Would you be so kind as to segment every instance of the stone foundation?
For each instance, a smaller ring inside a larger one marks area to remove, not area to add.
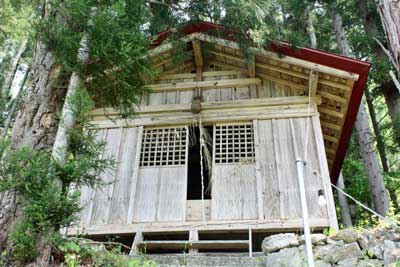
[[[367,267],[390,266],[400,266],[400,232],[389,228],[376,228],[362,231],[358,231],[351,229],[342,230],[335,234],[328,236],[321,234],[312,234],[312,239],[315,263],[315,267]],[[255,253],[254,257],[250,258],[246,256],[228,255],[221,256],[181,255],[168,256],[166,255],[146,255],[145,258],[152,259],[157,262],[157,267],[178,267],[182,266],[191,267],[288,267],[307,267],[305,252],[304,237],[294,234],[293,233],[273,235],[265,238],[262,244],[263,253]]]

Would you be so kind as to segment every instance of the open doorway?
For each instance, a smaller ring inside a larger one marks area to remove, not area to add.
[[[202,200],[202,183],[200,158],[200,132],[199,127],[191,127],[189,130],[190,137],[190,141],[188,155],[188,177],[187,200]],[[204,199],[211,199],[211,189],[209,187],[211,176],[210,170],[206,167],[207,163],[204,155],[203,157],[203,169],[204,189],[205,187],[204,195]],[[209,141],[207,144],[207,149],[211,152],[210,155],[212,158],[212,148],[213,126],[202,126],[206,133],[209,137]]]

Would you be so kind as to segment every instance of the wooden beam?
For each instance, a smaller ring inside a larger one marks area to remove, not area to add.
[[[309,87],[310,95],[312,96],[316,96],[318,84],[318,72],[317,72],[313,70],[310,71],[309,80]]]
[[[172,43],[170,41],[169,43],[163,44],[149,51],[146,55],[148,57],[152,57],[157,55],[168,51],[173,49],[174,47]],[[189,42],[197,38],[197,37],[199,33],[193,33],[191,34],[186,36],[180,39],[180,41],[185,42]]]
[[[339,142],[338,138],[334,137],[329,135],[323,134],[323,138],[326,140],[334,143],[338,143]]]
[[[311,116],[315,116],[317,111],[316,107],[310,112],[307,104],[301,105],[291,105],[271,107],[259,107],[243,109],[226,109],[204,110],[201,112],[202,118],[202,122],[208,124],[216,123],[245,122],[251,121],[257,119],[263,120],[274,119],[301,118]],[[91,129],[128,127],[141,126],[168,126],[185,125],[193,123],[193,114],[190,110],[186,112],[166,112],[154,114],[149,114],[137,115],[132,119],[118,119],[114,117],[114,121],[107,117],[96,117],[96,120],[91,121]]]
[[[295,105],[308,104],[308,97],[304,96],[292,96],[288,97],[279,97],[267,98],[251,99],[241,100],[227,101],[205,102],[202,103],[202,110],[214,110],[236,108],[234,109],[261,107],[267,107],[276,106],[280,107],[290,105]],[[166,104],[162,105],[142,106],[136,109],[136,114],[154,113],[167,112],[176,112],[191,111],[191,104]],[[94,110],[88,114],[93,117],[98,116],[116,116],[120,114],[120,112],[110,108],[108,109],[99,108]],[[317,96],[311,98],[311,103],[317,105],[321,104],[321,97]]]
[[[308,80],[309,80],[309,76],[305,73],[297,71],[287,69],[283,67],[273,65],[264,63],[256,63],[256,67],[262,68],[281,73],[293,76],[297,78]],[[341,89],[346,91],[350,91],[352,88],[347,85],[339,83],[324,79],[319,74],[318,83],[332,87]]]
[[[145,86],[155,92],[170,91],[174,91],[191,90],[195,88],[210,89],[218,88],[233,87],[240,87],[252,85],[261,85],[261,80],[258,78],[242,78],[238,79],[218,80],[211,81],[207,81],[185,82],[176,83],[162,84],[153,84],[147,85]]]
[[[335,101],[343,104],[347,104],[348,103],[348,99],[344,98],[345,97],[341,97],[337,95],[336,95],[323,91],[320,90],[319,93],[320,96],[324,98],[328,98],[327,99]]]
[[[198,40],[193,40],[192,43],[193,50],[194,54],[194,56],[196,67],[203,67],[203,58],[201,48],[201,42]]]
[[[148,233],[178,233],[187,232],[193,229],[204,232],[221,232],[242,231],[247,232],[249,225],[251,225],[253,232],[277,232],[283,230],[302,230],[302,219],[288,219],[286,220],[274,219],[268,220],[255,220],[219,221],[207,221],[206,223],[192,222],[161,222],[145,223],[123,224],[89,225],[85,227],[81,226],[77,226],[68,228],[68,235],[86,234],[91,235],[118,234],[132,234],[139,231],[145,234]],[[310,222],[310,226],[315,229],[321,229],[329,227],[329,220],[324,218],[312,219],[311,217]]]
[[[332,130],[341,131],[341,126],[340,126],[336,124],[330,123],[323,120],[321,120],[321,126],[328,128]]]
[[[155,79],[158,80],[166,80],[181,79],[185,79],[196,78],[196,74],[194,73],[182,73],[180,74],[169,74],[160,76]],[[244,73],[239,71],[233,70],[229,70],[227,71],[213,71],[203,72],[203,77],[211,77],[220,76],[235,75],[239,75]]]
[[[152,241],[143,241],[139,243],[139,247],[146,250],[155,249],[173,249],[180,250],[189,249],[189,251],[193,250],[204,249],[248,249],[249,244],[249,240],[200,240],[196,241],[178,240],[156,240]]]
[[[294,65],[324,73],[343,78],[355,80],[358,80],[359,76],[358,74],[353,73],[330,67],[303,60],[288,56],[283,56],[280,54],[262,49],[258,48],[251,47],[250,51],[258,55],[264,56],[285,63]],[[218,45],[225,46],[234,49],[240,50],[239,45],[235,42],[220,38],[212,36],[207,35],[203,33],[199,33],[196,37],[198,39],[207,42],[214,43]]]
[[[323,107],[320,106],[318,109],[319,112],[332,116],[336,117],[341,119],[344,118],[344,114],[340,112],[327,108]]]
[[[131,249],[129,255],[133,256],[138,254],[139,250],[139,246],[143,241],[143,233],[139,230],[138,230],[135,235],[134,240],[132,244]]]

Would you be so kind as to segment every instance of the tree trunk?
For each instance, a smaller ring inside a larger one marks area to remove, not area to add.
[[[388,74],[387,79],[383,79],[376,82],[380,82],[380,88],[383,95],[386,103],[388,107],[390,117],[392,122],[394,135],[394,140],[400,147],[400,93],[391,79]],[[365,33],[371,36],[380,36],[379,18],[375,17],[374,10],[369,10],[367,0],[358,0],[359,14],[362,19],[363,24],[365,29]],[[372,48],[378,60],[388,60],[385,53],[377,42],[375,42]]]
[[[400,146],[400,94],[396,88],[391,80],[381,83],[381,86],[382,90],[388,109],[389,115],[391,119],[393,127],[392,126],[393,132],[393,137],[394,143],[395,141],[398,146]]]
[[[310,39],[311,48],[317,48],[317,40],[315,30],[313,23],[313,18],[312,9],[310,5],[307,5],[306,9],[307,23],[307,31],[309,35]]]
[[[21,44],[16,55],[15,56],[12,63],[11,68],[4,82],[2,89],[2,93],[5,97],[8,93],[10,88],[16,72],[18,65],[19,62],[22,55],[25,51],[27,46],[27,39],[25,39]]]
[[[384,29],[388,45],[388,48],[386,48],[380,43],[381,46],[387,56],[394,66],[397,71],[397,77],[393,72],[391,77],[397,88],[400,92],[400,83],[398,79],[400,75],[400,5],[399,1],[389,0],[376,0],[377,10],[381,18],[382,25]]]
[[[69,105],[68,100],[76,91],[78,87],[82,85],[82,78],[79,73],[75,71],[72,74],[68,86],[66,100],[63,106],[62,115],[55,140],[52,152],[53,157],[61,164],[64,164],[67,158],[68,140],[68,132],[72,130],[75,124],[75,115],[71,109]],[[89,45],[89,34],[85,31],[80,42],[80,46],[78,52],[77,60],[78,64],[85,65],[88,63],[90,50]],[[91,10],[91,15],[88,23],[89,27],[92,23],[92,19],[96,12],[96,8],[94,6]]]
[[[372,135],[364,105],[364,101],[362,99],[355,124],[356,131],[361,154],[364,163],[364,167],[367,173],[370,192],[371,196],[376,212],[384,216],[385,216],[389,208],[389,203],[383,178],[383,175],[379,165],[377,157],[370,139],[371,139]],[[334,26],[337,42],[341,53],[346,56],[350,56],[350,51],[341,17],[337,10],[336,3],[334,2],[330,6],[334,21]]]
[[[371,96],[368,88],[366,88],[365,92],[366,100],[369,112],[376,139],[378,149],[380,157],[383,170],[385,172],[389,171],[389,167],[387,158],[386,149],[383,137],[379,128],[379,126],[376,115],[373,103],[373,100]]]
[[[390,54],[391,60],[395,67],[398,73],[400,73],[400,2],[392,0],[375,0],[378,12],[381,18],[382,24],[385,31],[388,43],[388,51]]]
[[[358,141],[360,148],[361,157],[362,157],[368,178],[369,187],[372,201],[374,205],[375,211],[384,216],[385,216],[389,208],[388,195],[387,197],[386,189],[384,184],[383,175],[379,165],[378,160],[371,141],[372,135],[368,120],[367,114],[366,114],[363,102],[362,102],[359,109],[355,125]]]
[[[351,218],[349,205],[347,199],[345,195],[339,191],[337,192],[338,196],[338,200],[340,208],[341,218],[342,222],[345,227],[353,227]],[[344,191],[345,191],[345,187],[343,177],[342,172],[340,172],[337,184],[338,188]]]
[[[44,45],[39,42],[35,48],[32,66],[32,79],[19,110],[10,136],[10,140],[12,147],[17,148],[27,146],[37,150],[48,149],[52,147],[58,124],[57,115],[61,109],[66,90],[66,83],[61,71],[60,66],[57,65],[53,56]],[[0,251],[4,248],[10,249],[7,243],[8,233],[12,226],[21,214],[18,205],[18,198],[15,192],[11,191],[7,191],[2,194],[0,198]]]
[[[21,82],[20,82],[17,94],[14,99],[11,100],[11,107],[3,128],[0,139],[3,140],[7,135],[12,121],[15,116],[15,113],[22,97],[23,91],[24,86],[29,72],[29,67],[28,65],[24,71]]]

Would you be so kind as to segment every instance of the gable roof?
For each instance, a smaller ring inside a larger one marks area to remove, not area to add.
[[[307,48],[295,48],[284,41],[277,44],[272,44],[263,48],[267,51],[269,51],[301,61],[305,61],[332,68],[345,73],[353,74],[358,77],[352,84],[351,94],[346,100],[346,104],[344,118],[340,119],[343,121],[340,134],[336,141],[334,158],[330,160],[330,173],[332,182],[336,183],[348,146],[352,130],[360,104],[364,88],[365,88],[371,64],[367,62],[315,49]],[[211,23],[201,22],[192,22],[182,25],[178,30],[169,30],[159,33],[154,40],[152,44],[152,48],[158,47],[170,36],[176,31],[183,35],[190,35],[194,33],[204,33],[221,30],[225,30],[225,35],[221,38],[232,41],[234,34],[242,34],[236,31],[226,31],[223,26]],[[329,135],[327,137],[329,142]],[[324,133],[324,139],[326,137]]]

